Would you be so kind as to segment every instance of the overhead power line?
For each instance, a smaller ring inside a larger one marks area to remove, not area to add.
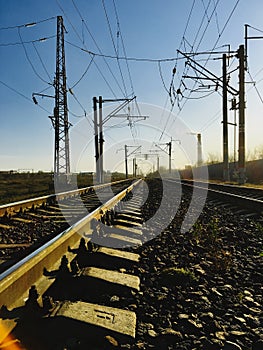
[[[95,45],[100,53],[102,53],[100,48],[94,37],[91,32],[79,9],[78,8],[74,0],[72,0],[72,2],[82,22],[82,23],[90,36]],[[116,77],[108,63],[104,57],[104,61],[110,73],[116,84],[120,90],[123,95],[125,95]],[[96,67],[106,83],[110,90],[116,98],[117,98],[115,93],[114,93],[112,89],[111,84],[110,85],[102,72],[99,68],[97,64],[96,63]],[[83,42],[83,40],[79,40],[82,42]]]
[[[262,103],[263,103],[263,99],[258,89],[257,88],[256,84],[257,83],[253,82],[253,79],[251,75],[250,71],[248,71],[249,76],[253,84],[253,88],[254,87],[261,102]]]
[[[118,52],[115,44],[111,27],[107,11],[104,0],[102,0],[102,3],[104,11],[108,26],[111,39],[114,49],[117,58],[117,62],[120,73],[123,86],[125,94],[124,94],[126,98],[128,94],[127,93],[126,85],[125,83],[123,74],[118,57]]]
[[[0,46],[3,47],[19,45],[27,44],[31,43],[33,44],[37,42],[44,42],[48,40],[56,37],[56,35],[52,35],[52,36],[40,38],[38,39],[27,41],[18,42],[10,43],[0,43]]]
[[[220,39],[235,11],[240,1],[241,0],[237,0],[230,13],[226,21],[219,34],[213,47],[212,52],[214,51]],[[218,1],[214,4],[214,8],[211,15],[210,16],[209,21],[204,31],[196,49],[196,51],[199,47],[204,37],[204,35],[211,21],[212,17],[216,10],[219,0],[216,0]],[[187,99],[184,96],[184,103],[180,107],[178,102],[179,111],[173,121],[171,126],[173,125],[178,115],[180,114],[184,107],[186,103],[190,100],[190,96],[192,93],[192,91],[190,91]],[[205,68],[212,54],[213,53],[209,53],[209,55],[205,62],[203,66]],[[163,130],[161,134],[160,139],[160,141],[168,125],[168,121],[167,121]],[[181,83],[183,82],[183,78],[181,78],[179,89],[175,90],[177,91],[180,90]],[[197,81],[195,81],[195,82],[192,89],[193,91],[197,83]],[[173,101],[171,110],[173,109],[175,102],[176,101]],[[185,71],[182,76],[187,74]],[[211,0],[210,1],[207,8],[207,10],[211,1]],[[196,41],[197,37],[197,35],[195,39],[194,43]],[[191,50],[191,54],[193,54],[193,50]],[[170,119],[171,115],[171,113],[168,118]],[[172,79],[172,86],[173,84],[173,77]],[[189,68],[188,64],[186,68]],[[178,97],[178,94],[177,96],[174,97]]]
[[[31,27],[41,23],[55,19],[56,19],[56,16],[53,16],[55,17],[51,17],[46,19],[41,20],[28,23],[12,26],[5,27],[1,27],[0,30],[5,30],[21,28],[26,27]]]
[[[93,63],[94,57],[94,55],[91,59],[91,60],[88,65],[84,72],[78,80],[78,81],[71,86],[71,90],[72,89],[77,85],[80,83],[80,82],[84,77],[87,73],[89,69],[90,68],[92,63]]]
[[[51,83],[42,78],[38,73],[29,57],[27,50],[24,43],[23,42],[21,34],[20,27],[18,27],[18,34],[24,50],[25,54],[26,57],[33,71],[37,77],[45,83],[47,84],[51,84]]]
[[[51,83],[52,84],[53,84],[52,79],[43,61],[35,44],[33,42],[32,44],[33,46],[42,65],[42,66],[48,77]]]
[[[76,48],[93,56],[95,56],[113,59],[125,60],[132,61],[151,62],[155,63],[158,62],[170,62],[180,60],[182,60],[182,58],[173,57],[167,58],[149,58],[131,57],[117,56],[113,55],[109,55],[101,53],[96,53],[92,51],[79,46],[68,41],[66,41],[68,44]]]
[[[4,82],[0,80],[0,83],[9,89],[14,92],[18,95],[22,97],[31,103],[31,104],[34,103],[31,98],[27,97],[27,96],[20,92],[16,89],[12,87]],[[38,102],[37,106],[49,114],[50,114],[52,113],[40,105],[39,104]]]
[[[120,35],[123,50],[124,56],[126,59],[126,65],[130,82],[132,93],[134,96],[134,88],[133,83],[129,66],[127,58],[126,50],[125,47],[122,32],[121,30],[119,18],[116,5],[115,2],[115,0],[113,0],[114,10],[117,23],[117,27],[118,31],[117,36],[119,33],[119,37]]]

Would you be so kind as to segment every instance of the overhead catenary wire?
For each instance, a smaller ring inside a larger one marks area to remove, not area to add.
[[[137,57],[132,57],[118,56],[100,53],[95,52],[84,48],[73,43],[65,40],[68,44],[76,48],[93,56],[95,56],[113,59],[118,60],[116,59],[123,60],[131,61],[148,62],[156,63],[161,62],[170,62],[174,61],[183,60],[183,58],[179,57],[180,58],[175,57],[161,58],[157,58]]]
[[[51,84],[51,83],[42,78],[38,73],[29,57],[27,50],[24,43],[23,42],[20,30],[20,27],[16,28],[18,29],[18,34],[23,47],[26,58],[30,65],[33,71],[38,78],[42,81],[47,84]]]
[[[221,110],[219,110],[203,125],[200,129],[200,131],[201,133],[208,129],[211,125],[221,117]]]
[[[7,84],[1,80],[0,79],[0,83],[9,89],[14,92],[18,95],[22,97],[28,101],[32,104],[33,103],[34,105],[34,103],[31,98],[27,97],[27,96],[20,92],[16,89]],[[47,109],[43,107],[38,103],[37,106],[46,112],[50,115],[51,115],[51,112],[47,110]]]
[[[74,0],[72,0],[72,2],[81,20],[84,24],[84,26],[91,38],[100,53],[101,53],[101,50],[95,39],[90,30],[87,24],[77,6]],[[105,59],[106,58],[103,58],[106,65],[116,84],[119,88],[123,95],[124,95],[123,91],[118,81],[108,63]],[[110,89],[114,96],[117,98],[115,93],[113,91],[109,83],[107,82],[107,86],[111,88]],[[103,76],[105,81],[107,81],[101,70],[99,70],[100,74]],[[94,53],[89,53],[92,54]],[[96,66],[97,68],[97,63]],[[57,1],[58,3],[58,0]]]
[[[116,96],[112,88],[110,83],[107,80],[101,69],[99,67],[95,60],[94,59],[94,64],[99,73],[108,87],[111,92],[112,92],[113,96],[117,97]],[[79,39],[82,44],[82,39],[79,35],[75,27],[72,23],[62,7],[58,1],[59,0],[56,0],[57,3],[59,7],[63,13],[65,17],[71,26],[76,35]],[[72,44],[65,40],[67,43],[77,47],[76,45]],[[94,55],[90,53],[90,54],[91,59]],[[84,19],[82,19],[82,20],[84,24]],[[81,14],[80,15],[81,17]]]
[[[118,58],[118,54],[114,40],[110,23],[107,11],[104,0],[101,0],[102,2],[103,7],[106,19],[108,26],[111,39],[115,53],[117,58],[117,62],[120,73],[123,86],[125,94],[124,95],[126,98],[128,94],[127,93],[126,85],[124,80],[123,73],[121,68],[119,59]]]
[[[215,11],[215,15],[216,23],[218,34],[220,33],[219,23],[218,18],[217,11]],[[214,6],[215,4],[215,0],[213,0],[214,2]]]
[[[55,16],[45,19],[37,21],[26,23],[18,25],[5,27],[1,27],[0,30],[0,31],[3,30],[15,29],[25,27],[29,27],[34,26],[38,24],[52,20],[57,18],[58,17]]]
[[[35,45],[34,42],[32,44],[36,52],[41,63],[43,68],[47,75],[52,85],[52,79],[42,59],[40,55],[38,50]]]
[[[107,61],[102,53],[102,52],[95,39],[88,27],[86,22],[83,18],[74,0],[72,0],[72,2],[81,19],[82,20],[87,31],[91,37],[100,54],[97,55],[100,55],[102,57],[116,83],[119,88],[122,92],[122,93],[125,97],[125,95],[123,92],[121,87],[112,71]],[[113,91],[109,84],[107,83],[115,98],[117,98],[115,93]],[[124,49],[125,51],[124,45],[123,39],[121,35],[122,40],[122,44]],[[132,128],[132,124],[130,124],[132,134],[134,135],[133,132]],[[117,14],[117,9],[116,12],[116,19],[118,15]],[[117,55],[116,57],[117,61],[119,58]],[[93,55],[93,53],[89,52],[88,53]],[[128,59],[125,57],[124,57],[124,59]],[[125,56],[126,55],[126,50],[125,52]],[[119,23],[119,19],[118,19],[118,23]],[[107,80],[105,79],[104,79],[105,81]],[[116,9],[116,5],[115,8]]]
[[[81,76],[71,87],[71,89],[72,89],[77,86],[87,73],[89,70],[93,62],[94,58],[94,55],[91,59],[91,60],[85,70]]]
[[[255,89],[258,96],[261,102],[262,103],[263,103],[263,99],[258,89],[257,88],[256,84],[253,80],[253,79],[249,70],[248,69],[248,73],[251,80],[253,84],[252,88],[253,87]]]
[[[20,45],[34,43],[40,42],[44,42],[50,39],[52,39],[56,37],[56,35],[51,35],[53,36],[44,37],[37,39],[26,41],[13,42],[12,44],[12,42],[8,43],[0,43],[0,47],[4,47]]]
[[[132,94],[133,96],[134,94],[134,87],[131,75],[131,73],[128,62],[127,58],[126,49],[124,43],[124,41],[120,25],[120,22],[118,14],[117,9],[115,2],[115,0],[113,0],[114,10],[117,23],[118,32],[121,39],[122,47],[124,56],[126,61],[126,65],[128,73],[130,83]]]
[[[175,65],[172,72],[172,78],[170,84],[169,91],[167,91],[170,99],[171,107],[168,118],[167,117],[166,123],[163,130],[160,135],[159,140],[160,141],[164,135],[167,124],[174,107],[174,103],[172,99],[172,94],[174,79],[176,71],[176,65]],[[190,22],[195,4],[195,1],[197,0],[193,0],[191,8],[189,12],[185,27],[182,37],[179,47],[180,49],[183,44],[184,42],[184,38]],[[165,104],[163,108],[163,112],[161,116],[161,123],[164,115],[164,111],[166,110],[166,108],[168,101],[168,96],[167,96]],[[177,50],[177,55],[175,59],[176,62],[180,59],[178,55],[178,51]],[[161,60],[160,61],[159,59],[158,64],[160,64]]]
[[[172,100],[171,91],[172,91],[176,90],[173,88],[174,76],[174,70],[176,69],[176,65],[173,70],[173,74],[171,80],[170,87],[170,91],[171,109],[165,125],[165,129],[163,131],[160,136],[159,141],[161,141],[162,137],[170,119],[175,103],[177,96],[178,95],[173,94],[174,96],[174,100]],[[179,48],[180,49],[183,44],[186,40],[185,36],[188,26],[189,25],[195,3],[195,1],[193,1],[186,25],[182,38]],[[191,54],[193,51],[194,45],[196,41],[202,26],[204,20],[206,15],[207,15],[207,10],[210,4],[211,0],[210,0],[207,6],[207,9],[205,9],[205,12],[201,21],[201,23],[195,37],[193,45],[188,44],[191,48]],[[189,67],[185,67],[186,71],[184,69],[183,75],[188,73]],[[179,85],[179,88],[175,91],[180,91],[180,90],[182,83],[182,78]],[[182,109],[179,105],[179,101],[177,101],[179,111],[180,113]],[[179,60],[178,54],[178,50],[177,53],[177,57]],[[199,43],[199,45],[200,45],[202,38]],[[204,34],[202,37],[203,38]]]
[[[96,41],[88,27],[85,20],[83,18],[74,0],[72,0],[72,2],[77,12],[80,17],[82,22],[82,26],[84,26],[87,31],[88,32],[99,51],[101,52],[101,51]],[[94,55],[91,53],[89,53],[97,69],[104,80],[109,89],[112,93],[115,98],[117,99],[117,97],[113,90],[111,85],[107,80],[105,76],[94,59]],[[60,4],[58,0],[56,0],[57,3],[64,15],[67,19],[74,31],[81,43],[85,44],[83,39],[84,35],[82,35],[82,39],[79,35],[75,27],[72,23],[69,18]],[[118,82],[109,65],[105,58],[104,60],[111,74],[119,88],[122,90]],[[84,111],[85,116],[86,116],[86,112],[82,105],[81,105],[79,101],[78,102],[82,107]],[[88,119],[89,123],[91,122]],[[64,41],[68,43],[66,40]],[[73,46],[77,46],[75,45],[73,44]]]
[[[84,113],[84,116],[87,120],[91,127],[92,129],[93,127],[93,126],[90,120],[88,119],[86,110],[85,109],[81,103],[75,95],[71,89],[69,89],[70,93],[77,103],[82,109]],[[76,115],[77,114],[73,115],[76,116]],[[72,111],[71,113],[73,114]]]
[[[240,0],[237,0],[225,23],[221,31],[218,35],[218,37],[213,47],[212,52],[216,47],[218,42],[226,28],[236,9],[238,5]],[[219,0],[217,0],[217,4],[214,4],[214,8],[210,17],[210,20],[207,25],[203,33],[196,49],[196,51],[199,47],[210,22],[212,17],[216,10]],[[171,128],[179,114],[181,113],[185,105],[190,99],[190,98],[185,98],[184,102],[182,106],[179,105],[179,101],[177,102],[178,108],[179,109],[173,121],[171,126]],[[168,120],[167,121],[159,139],[160,142],[162,138],[165,130],[168,125]],[[196,42],[199,31],[202,25],[202,21],[201,24],[194,40],[194,44]],[[210,53],[204,65],[204,67],[205,67],[208,61],[211,56],[211,54]],[[172,104],[171,112],[173,109],[175,100]],[[197,83],[196,81],[192,89],[193,90],[194,89]],[[168,119],[172,116],[170,112]],[[189,97],[191,97],[190,96],[192,92],[190,92],[188,96]],[[209,7],[211,1],[211,0],[210,0],[208,4]],[[183,75],[186,75],[187,72],[184,72]],[[177,91],[179,90],[180,92],[180,85]],[[182,78],[180,84],[183,81]],[[181,42],[182,43],[183,42],[183,38]],[[204,18],[205,14],[203,17]],[[192,54],[192,49],[191,52]],[[173,77],[172,80],[173,82]]]
[[[122,49],[125,59],[125,61],[129,79],[131,91],[131,96],[134,96],[135,94],[134,86],[131,74],[131,69],[130,71],[129,63],[127,59],[127,55],[122,32],[120,22],[116,5],[115,0],[112,0],[113,2],[114,11],[117,25],[117,45],[118,43],[118,39],[120,36]],[[130,118],[129,120],[130,123],[129,123],[132,135],[134,136],[134,134],[132,128],[134,127],[136,135],[137,137],[138,135],[140,139],[140,135],[139,131],[137,132],[136,126],[135,122],[134,124],[132,124]],[[139,115],[141,115],[141,114],[138,103],[137,104],[137,100],[135,97],[135,104]],[[117,53],[119,57],[119,49],[117,49]],[[136,142],[135,137],[134,140],[134,142]]]
[[[213,51],[216,47],[221,37],[227,26],[235,11],[240,1],[241,0],[237,0],[230,13],[223,27],[220,32],[216,41],[211,51]],[[185,100],[183,104],[179,110],[176,116],[177,117],[181,112],[188,100],[189,99],[185,99]],[[210,52],[208,56],[208,57],[204,66],[205,67],[208,61],[211,56]],[[196,83],[195,83],[193,88],[195,87]],[[173,126],[175,119],[172,124]]]
[[[263,30],[261,29],[256,28],[250,25],[247,26],[259,32],[263,33]]]

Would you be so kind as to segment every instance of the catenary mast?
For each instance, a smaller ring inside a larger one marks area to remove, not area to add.
[[[55,138],[54,161],[54,176],[57,181],[59,175],[64,175],[68,178],[70,171],[69,144],[69,129],[68,114],[67,99],[66,76],[65,60],[64,39],[64,35],[65,29],[62,16],[57,16],[57,33],[56,56],[56,73],[54,82],[55,92],[55,99],[54,116],[51,117],[53,126],[55,130]]]

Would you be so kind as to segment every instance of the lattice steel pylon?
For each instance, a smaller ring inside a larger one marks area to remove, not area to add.
[[[69,142],[69,129],[68,114],[67,99],[66,76],[65,58],[64,41],[64,32],[65,30],[62,16],[57,16],[57,33],[56,56],[56,73],[54,82],[55,92],[55,99],[54,116],[51,117],[52,122],[55,132],[54,162],[54,178],[57,179],[60,175],[64,175],[68,178],[70,171]]]

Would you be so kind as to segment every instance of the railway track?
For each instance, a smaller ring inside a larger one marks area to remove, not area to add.
[[[140,209],[143,189],[140,179],[135,184],[131,185],[86,216],[7,270],[0,275],[0,303],[2,307],[0,313],[0,348],[10,349],[17,344],[17,349],[67,349],[78,345],[80,348],[97,349],[101,347],[107,349],[114,345],[124,343],[134,338],[136,327],[135,299],[140,292],[140,279],[135,273],[140,256],[129,251],[129,246],[138,246],[142,244],[142,219]]]
[[[131,180],[119,181],[110,184],[104,184],[72,191],[41,197],[0,206],[0,232],[1,236],[0,249],[0,272],[7,268],[27,254],[40,246],[82,218],[123,189],[127,184],[131,183]]]
[[[0,275],[0,322],[0,349],[14,349],[15,344],[20,349],[101,349],[124,348],[132,349],[165,348],[176,345],[192,349],[206,349],[206,345],[211,342],[221,349],[226,340],[233,341],[232,332],[240,337],[250,334],[248,338],[244,338],[243,343],[252,344],[258,340],[258,330],[244,327],[246,333],[241,331],[237,324],[229,324],[227,313],[229,308],[238,314],[246,307],[237,301],[244,288],[254,294],[254,299],[248,299],[249,304],[247,310],[248,324],[253,317],[257,325],[260,282],[261,278],[259,250],[261,228],[252,220],[243,218],[226,210],[226,197],[214,190],[209,193],[199,224],[186,235],[180,231],[181,224],[191,205],[192,187],[184,185],[179,209],[167,228],[161,233],[163,215],[157,216],[163,198],[162,187],[166,186],[170,199],[162,210],[168,211],[168,207],[175,204],[175,196],[180,194],[179,187],[175,191],[172,181],[161,184],[161,179],[147,183],[151,186],[145,189],[145,182],[141,181],[125,190],[75,223],[36,251]],[[193,275],[186,275],[190,288],[185,286],[182,279],[171,283],[161,278],[168,267],[178,273],[191,271],[197,278],[192,280]],[[201,312],[203,308],[212,312],[219,324],[211,335],[210,324]],[[217,223],[217,235],[212,237],[207,230],[213,222]],[[204,186],[197,189],[197,204],[204,196]],[[215,238],[215,244],[206,247],[203,240]],[[224,299],[224,290],[232,290],[231,298]],[[148,221],[153,215],[152,230],[147,230]],[[147,237],[152,241],[142,245]],[[219,325],[226,324],[227,331]],[[230,304],[223,310],[226,301]],[[214,202],[220,198],[218,206]]]
[[[258,220],[263,221],[263,190],[256,188],[246,188],[238,186],[210,183],[208,184],[204,182],[198,181],[193,182],[192,180],[182,180],[182,186],[190,188],[191,190],[195,189],[201,195],[207,191],[207,199],[209,203],[216,207],[221,208],[229,209],[239,215],[243,215],[247,217],[252,217]]]

